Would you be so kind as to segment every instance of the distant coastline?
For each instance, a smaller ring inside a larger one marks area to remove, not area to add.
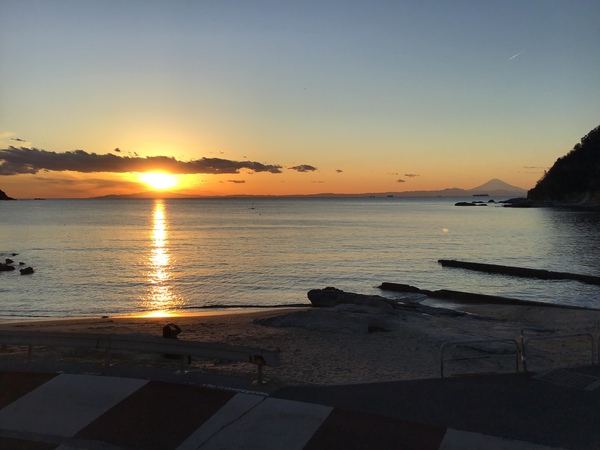
[[[448,188],[440,190],[396,191],[345,194],[341,193],[298,194],[280,195],[272,195],[240,194],[219,196],[217,195],[193,195],[175,192],[147,191],[138,193],[121,195],[115,194],[91,198],[210,198],[361,198],[365,197],[374,198],[390,198],[394,197],[405,198],[455,197],[484,196],[480,193],[485,192],[487,197],[501,197],[505,198],[526,197],[527,190],[509,184],[497,179],[492,179],[486,183],[471,189],[453,188]]]
[[[220,198],[224,199],[229,198],[332,198],[444,198],[467,197],[475,196],[467,191],[461,190],[456,193],[453,189],[452,192],[445,192],[440,194],[441,191],[417,191],[382,193],[369,193],[347,194],[328,193],[310,194],[288,194],[284,195],[264,194],[243,194],[221,195],[195,195],[173,192],[162,192],[150,191],[131,194],[120,195],[116,194],[89,198],[94,199],[142,199],[146,198],[169,199],[199,199]],[[512,192],[485,195],[494,197],[503,198],[514,197],[516,193]]]
[[[228,198],[365,198],[431,198],[435,197],[442,198],[484,196],[502,198],[512,198],[523,197],[527,196],[527,190],[509,184],[497,179],[493,179],[484,184],[471,189],[453,188],[447,188],[440,190],[398,191],[351,193],[328,193],[306,194],[241,194],[219,195],[212,194],[208,195],[196,194],[191,194],[180,192],[150,190],[131,194],[113,194],[89,197],[93,199],[159,199]],[[5,200],[17,200],[6,196]],[[41,200],[41,196],[34,199]]]

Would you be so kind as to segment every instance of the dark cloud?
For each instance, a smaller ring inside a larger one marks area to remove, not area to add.
[[[26,142],[26,140],[19,138],[11,138],[11,140],[19,142]]]
[[[247,182],[244,180],[228,180],[228,182],[236,184],[243,184]]]
[[[302,164],[303,165],[291,166],[293,167],[288,167],[288,169],[297,171],[298,172],[304,172],[315,171],[318,169],[317,168],[310,165]]]
[[[392,173],[388,172],[387,174],[395,176],[399,175],[399,173],[395,172],[397,173]]]
[[[395,181],[399,183],[403,183],[406,181],[402,179],[398,179],[398,180]]]
[[[417,174],[413,174],[409,173],[408,174],[404,174],[405,177],[409,177],[409,178],[421,176]]]
[[[339,173],[343,173],[343,170],[339,169],[336,169],[336,172]]]
[[[118,148],[116,148],[115,147],[114,152],[119,153],[122,151]]]
[[[16,148],[11,146],[6,149],[0,149],[0,175],[35,174],[41,171],[70,171],[86,173],[103,172],[115,173],[142,172],[161,170],[176,174],[233,174],[245,169],[256,172],[282,173],[280,165],[266,165],[258,162],[248,161],[235,161],[218,158],[204,158],[188,161],[181,161],[171,157],[164,156],[140,157],[123,156],[110,154],[100,155],[77,150],[60,153],[30,148]],[[298,166],[308,168],[301,171],[315,170],[312,166]]]

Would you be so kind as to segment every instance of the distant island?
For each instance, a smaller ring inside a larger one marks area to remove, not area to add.
[[[272,197],[291,198],[295,197],[302,198],[312,197],[323,198],[345,198],[368,197],[453,197],[487,196],[504,197],[524,197],[528,193],[525,189],[513,186],[498,179],[492,179],[486,183],[471,189],[449,188],[441,190],[421,191],[385,192],[372,193],[350,194],[323,193],[317,194],[277,195],[246,195],[242,194],[226,196],[219,196],[219,198],[267,198]],[[121,195],[116,194],[97,197],[92,197],[101,199],[124,198],[203,198],[216,197],[212,196],[192,195],[174,192],[156,191],[146,191],[138,193]]]
[[[535,187],[528,191],[527,199],[532,202],[543,202],[557,204],[576,205],[600,205],[600,126],[598,126],[581,139],[580,143],[576,144],[572,150],[564,156],[559,158],[537,183]]]

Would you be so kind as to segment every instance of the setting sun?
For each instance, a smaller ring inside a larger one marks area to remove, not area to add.
[[[142,175],[139,180],[145,183],[155,190],[162,190],[171,188],[177,185],[177,180],[176,176],[167,173],[157,172],[149,172]]]

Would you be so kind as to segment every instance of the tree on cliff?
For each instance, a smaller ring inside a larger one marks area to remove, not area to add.
[[[535,201],[549,201],[587,203],[600,203],[600,126],[598,126],[581,139],[568,154],[559,158],[537,183],[535,187],[528,192],[528,199]]]

